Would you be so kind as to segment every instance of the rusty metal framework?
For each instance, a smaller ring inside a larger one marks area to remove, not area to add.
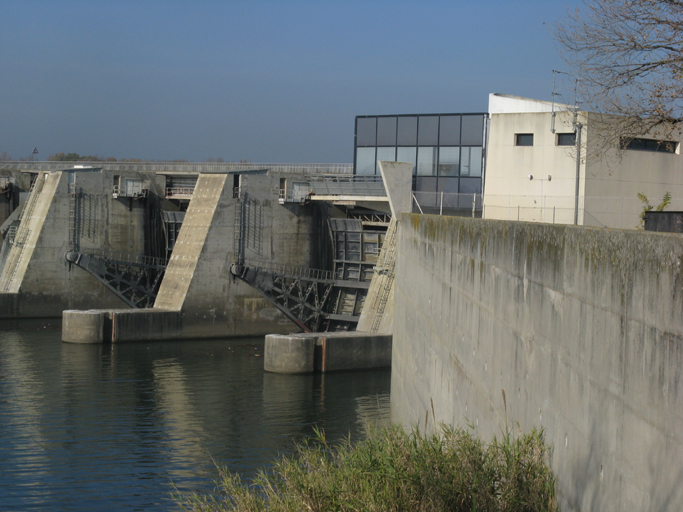
[[[337,302],[336,298],[342,289],[352,289],[361,290],[366,293],[370,283],[337,279],[334,272],[314,269],[298,269],[291,267],[268,268],[238,264],[233,264],[230,270],[233,275],[254,287],[290,319],[306,332],[321,332],[330,330],[334,326],[334,330],[353,330],[359,319],[359,314],[335,314]]]
[[[84,253],[76,251],[68,251],[65,257],[68,262],[85,270],[92,275],[132,308],[149,308],[153,305],[167,265],[167,260],[159,258],[128,256],[120,254],[103,252],[93,253]]]

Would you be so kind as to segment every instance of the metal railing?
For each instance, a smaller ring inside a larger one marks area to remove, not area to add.
[[[305,190],[279,189],[278,192],[279,203],[290,202],[295,202],[302,203],[309,199],[310,193],[309,191]]]
[[[88,167],[100,168],[111,171],[129,171],[161,173],[165,172],[186,173],[214,172],[242,170],[268,169],[274,172],[281,173],[308,174],[335,174],[353,175],[353,164],[347,163],[336,164],[324,163],[254,163],[232,162],[104,162],[100,161],[92,162],[28,162],[2,161],[0,165],[0,169],[11,170],[18,170],[53,171],[71,169],[76,165]]]
[[[317,195],[340,195],[365,196],[386,197],[386,193],[383,181],[381,176],[315,176],[308,180],[311,189],[311,193]]]
[[[485,195],[482,211],[483,218],[561,224],[574,224],[576,218],[578,225],[627,229],[636,229],[641,227],[641,215],[645,205],[638,197],[594,196],[579,196],[577,212],[575,196],[535,196],[513,195]],[[666,207],[666,211],[683,211],[683,198],[672,198],[670,204]],[[656,206],[662,198],[651,197],[650,201]]]
[[[449,215],[480,217],[483,205],[482,194],[464,194],[437,192],[423,192],[417,191],[413,193],[413,212],[426,214]]]
[[[120,185],[113,185],[113,193],[114,197],[127,197],[140,198],[144,198],[148,197],[149,193],[149,189],[145,188],[140,189],[140,191],[129,194],[126,191],[125,187],[121,187]]]
[[[191,199],[195,189],[195,187],[167,187],[165,194],[167,198],[180,198]]]
[[[266,272],[276,273],[282,276],[299,279],[310,279],[329,282],[343,279],[343,275],[339,270],[335,271],[317,269],[287,265],[276,264],[268,262],[264,262],[248,261],[243,265],[249,268]]]

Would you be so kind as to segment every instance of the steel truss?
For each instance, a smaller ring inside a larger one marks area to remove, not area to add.
[[[65,258],[70,264],[74,264],[87,271],[102,283],[116,295],[132,308],[149,308],[153,305],[167,265],[166,260],[158,258],[136,258],[140,261],[125,261],[123,255],[105,254],[91,254],[74,251],[68,251]]]
[[[360,315],[339,315],[332,312],[335,306],[334,300],[330,300],[337,288],[356,288],[367,289],[370,283],[336,280],[333,272],[304,269],[287,271],[233,264],[230,269],[232,274],[258,290],[283,313],[306,332],[320,332],[328,330],[331,322],[346,324],[346,329],[355,328]]]

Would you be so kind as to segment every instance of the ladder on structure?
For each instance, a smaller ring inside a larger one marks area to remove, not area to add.
[[[45,181],[45,175],[39,175],[33,183],[30,189],[27,203],[19,217],[19,226],[14,237],[13,244],[3,272],[0,276],[0,291],[5,292],[9,292],[15,277],[17,273],[26,242],[30,234],[30,230],[28,226],[37,203],[37,199],[41,192]]]
[[[234,241],[235,259],[238,264],[244,264],[245,251],[244,250],[244,221],[245,199],[243,196],[243,191],[239,188],[236,192],[236,198],[234,218]]]
[[[396,246],[397,220],[393,217],[387,231],[387,235],[379,256],[376,269],[377,268],[381,274],[379,289],[373,305],[375,312],[370,332],[376,333],[379,329],[389,296],[392,289],[395,274]]]
[[[77,219],[77,208],[78,194],[74,174],[73,178],[74,182],[69,183],[69,232],[68,241],[69,249],[72,250],[78,251],[79,247]]]

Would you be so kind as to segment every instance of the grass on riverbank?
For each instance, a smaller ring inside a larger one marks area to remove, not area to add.
[[[509,433],[486,445],[466,430],[443,427],[438,435],[426,435],[416,431],[408,434],[398,426],[372,431],[367,439],[353,444],[348,441],[332,446],[325,439],[322,433],[300,445],[293,456],[284,456],[275,462],[272,471],[262,472],[251,485],[244,484],[238,476],[220,467],[216,494],[181,496],[179,500],[184,509],[195,512],[255,511],[412,511],[556,511],[553,475],[547,464],[548,452],[541,432],[535,431],[515,437]]]

